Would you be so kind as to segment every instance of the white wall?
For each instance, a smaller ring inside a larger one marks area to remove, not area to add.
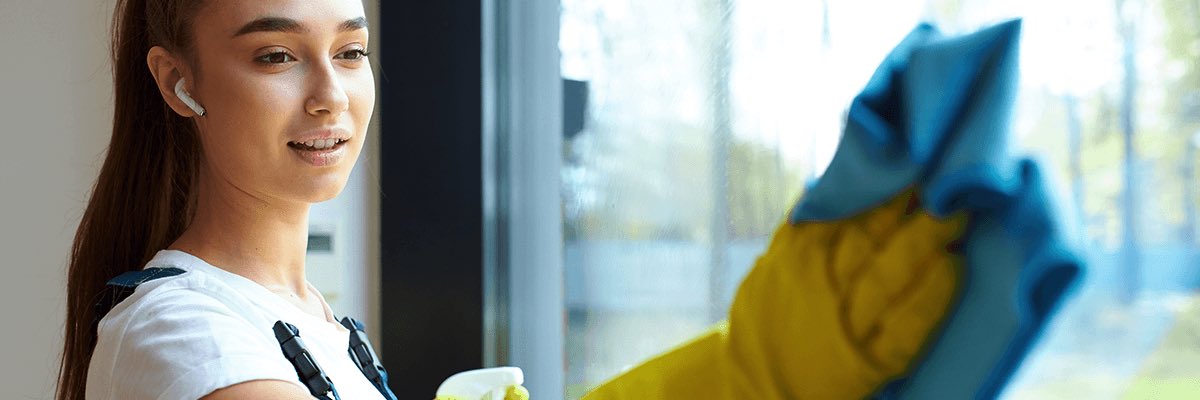
[[[0,263],[0,316],[5,320],[0,333],[0,386],[6,399],[51,399],[62,337],[65,297],[65,265],[73,234],[103,156],[110,133],[112,98],[107,36],[113,1],[83,2],[76,0],[0,0],[0,144]],[[358,287],[347,300],[345,314],[363,317],[377,343],[378,289],[377,167],[375,146],[378,122],[374,124],[361,162],[342,197],[315,208],[314,214],[338,216],[346,221],[349,265],[356,266],[344,276],[346,284]],[[368,0],[368,15],[377,33],[377,2]]]
[[[106,62],[105,32],[112,0],[86,3],[72,0],[0,1],[0,93],[0,141],[6,145],[0,152],[0,264],[0,304],[5,322],[0,347],[0,383],[6,398],[23,399],[51,398],[61,343],[65,298],[65,263],[75,229],[109,135],[111,116],[111,74]]]

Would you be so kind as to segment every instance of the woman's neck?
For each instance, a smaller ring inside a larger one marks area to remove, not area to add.
[[[213,184],[200,188],[196,211],[191,223],[182,234],[169,248],[184,251],[202,259],[214,266],[245,277],[281,295],[293,295],[303,300],[309,298],[305,269],[305,255],[307,247],[309,204],[280,202],[276,199],[261,199],[227,184]]]

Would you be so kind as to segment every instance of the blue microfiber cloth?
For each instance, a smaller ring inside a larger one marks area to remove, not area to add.
[[[1010,122],[1017,86],[1020,20],[1013,20],[961,37],[945,37],[930,25],[919,25],[890,53],[851,106],[844,134],[830,166],[791,212],[790,222],[837,220],[880,205],[907,187],[917,187],[923,206],[934,215],[945,216],[962,210],[970,214],[970,224],[963,239],[965,270],[960,298],[911,374],[884,387],[877,398],[917,399],[996,398],[1060,303],[1083,273],[1083,263],[1064,241],[1061,223],[1052,210],[1050,197],[1035,162],[1010,155]]]

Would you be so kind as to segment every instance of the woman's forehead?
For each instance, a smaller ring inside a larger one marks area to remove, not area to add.
[[[356,21],[365,24],[363,6],[361,0],[208,0],[196,17],[194,28],[198,33],[205,31],[211,35],[220,35],[229,38],[265,31],[304,33],[317,33],[324,32],[337,33],[351,27]]]

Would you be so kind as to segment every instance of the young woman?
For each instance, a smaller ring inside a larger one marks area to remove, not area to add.
[[[373,73],[367,60],[368,34],[361,0],[118,0],[112,37],[115,101],[112,137],[105,160],[75,238],[69,266],[66,336],[57,399],[227,399],[240,398],[313,399],[282,347],[274,325],[281,320],[297,328],[310,354],[345,399],[375,399],[383,396],[346,352],[353,333],[337,322],[320,294],[305,279],[305,255],[310,204],[334,198],[344,187],[362,147],[375,98]],[[169,270],[177,274],[147,281],[113,306],[97,306],[109,280],[128,271]]]

